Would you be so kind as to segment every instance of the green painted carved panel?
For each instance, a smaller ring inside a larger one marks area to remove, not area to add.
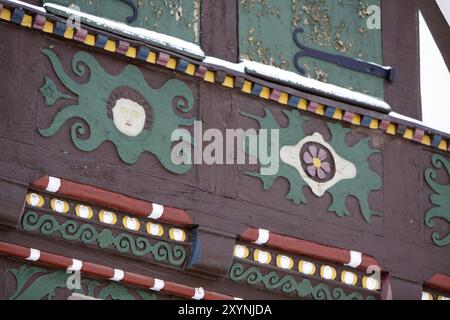
[[[44,0],[43,3],[54,3],[66,6],[74,4],[83,12],[129,24],[129,25],[143,28],[173,36],[177,37],[190,42],[199,43],[200,25],[200,0],[133,0],[137,8],[137,15],[134,21],[128,23],[126,19],[133,15],[133,9],[126,1],[116,0]]]
[[[435,192],[431,196],[430,200],[434,207],[428,210],[425,216],[425,222],[426,226],[435,230],[432,234],[432,239],[435,245],[442,247],[446,246],[450,244],[450,233],[447,231],[450,226],[450,184],[441,184],[436,181],[437,174],[437,170],[441,169],[450,177],[450,163],[442,155],[434,154],[432,158],[432,163],[435,168],[429,168],[425,170],[425,179],[429,186]]]
[[[277,178],[283,177],[289,181],[290,189],[287,198],[297,204],[307,204],[303,190],[304,186],[308,186],[316,197],[322,197],[327,191],[332,197],[332,202],[327,211],[333,212],[340,217],[351,215],[346,204],[347,197],[352,196],[358,200],[364,220],[370,224],[373,216],[382,216],[381,212],[374,211],[369,205],[368,198],[371,191],[379,190],[382,184],[381,179],[370,167],[368,160],[370,155],[379,152],[369,146],[369,137],[361,140],[351,147],[346,142],[346,136],[351,130],[343,127],[340,123],[327,123],[328,128],[331,134],[331,139],[328,143],[318,131],[308,137],[303,131],[303,124],[310,118],[302,116],[298,110],[283,110],[288,119],[288,127],[281,127],[270,110],[265,108],[265,118],[242,112],[240,114],[258,121],[261,129],[278,129],[279,137],[279,150],[280,158],[278,172],[271,174],[264,173],[263,169],[269,166],[263,164],[260,153],[252,148],[248,147],[246,152],[257,159],[261,164],[260,172],[247,172],[246,174],[262,180],[264,190],[269,190]],[[260,132],[258,140],[258,151],[261,143],[267,143],[268,154],[276,147],[272,145],[272,133],[262,137]],[[251,146],[250,139],[246,146]],[[248,139],[253,138],[249,134]]]
[[[242,58],[276,66],[291,71],[297,72],[294,63],[294,57],[296,53],[302,51],[293,41],[293,31],[300,26],[304,29],[304,33],[298,36],[301,43],[309,48],[332,54],[336,54],[375,63],[382,64],[381,27],[376,25],[380,18],[380,0],[286,0],[282,1],[272,0],[239,0],[239,49]],[[304,69],[308,77],[379,97],[383,97],[383,79],[372,75],[358,72],[318,59],[307,56],[298,58],[298,62]]]
[[[173,131],[181,126],[189,126],[193,124],[194,119],[181,117],[179,114],[191,112],[194,102],[194,96],[186,84],[176,79],[171,79],[159,88],[153,88],[149,86],[139,68],[133,65],[127,65],[119,75],[112,75],[107,72],[92,55],[85,52],[77,52],[72,59],[72,69],[75,75],[81,77],[89,73],[89,79],[86,83],[80,84],[65,71],[57,54],[48,49],[43,49],[43,53],[48,57],[57,76],[61,83],[78,97],[78,103],[64,106],[57,114],[48,128],[38,130],[43,137],[50,137],[56,134],[69,119],[76,118],[84,120],[73,124],[71,128],[71,138],[77,149],[87,152],[93,151],[106,141],[112,142],[116,147],[119,157],[127,164],[135,164],[143,152],[149,152],[156,156],[163,167],[174,174],[183,174],[191,170],[192,164],[175,164],[172,160],[172,146],[171,136]],[[47,106],[52,106],[58,99],[67,97],[59,92],[52,78],[45,76],[45,83],[40,90],[45,98]]]
[[[35,212],[31,211],[27,211],[24,215],[22,223],[23,230],[31,232],[37,231],[46,236],[55,234],[65,240],[72,241],[80,241],[85,244],[92,244],[97,246],[102,249],[106,249],[111,248],[120,253],[127,253],[137,257],[149,256],[156,261],[162,263],[166,263],[178,267],[182,265],[186,258],[186,249],[178,245],[174,245],[164,241],[160,241],[152,243],[149,239],[141,236],[134,236],[128,233],[115,233],[110,229],[104,228],[98,231],[92,224],[86,223],[80,223],[74,220],[67,220],[60,224],[56,218],[49,214],[39,215]]]
[[[342,288],[330,288],[330,283],[320,283],[314,286],[309,279],[298,280],[291,275],[287,275],[283,276],[273,271],[269,272],[265,272],[256,267],[246,267],[239,263],[235,263],[230,267],[229,275],[230,279],[235,282],[244,282],[249,285],[256,286],[262,286],[264,289],[272,291],[280,291],[285,294],[292,294],[300,298],[311,298],[315,300],[375,300],[374,296],[369,296],[365,297],[361,294],[357,292],[346,293]]]
[[[44,299],[51,300],[55,299],[57,294],[57,290],[63,290],[67,291],[64,296],[71,295],[68,286],[68,281],[71,274],[63,270],[50,271],[40,267],[29,266],[24,264],[17,269],[9,269],[15,278],[17,286],[15,292],[8,298],[11,300],[40,300]],[[124,300],[157,300],[156,294],[124,286],[115,282],[110,282],[102,285],[99,281],[87,279],[82,279],[78,289],[74,289],[73,293],[77,293],[86,296],[99,299]]]

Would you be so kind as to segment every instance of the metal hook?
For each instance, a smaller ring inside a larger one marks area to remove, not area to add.
[[[120,0],[131,7],[133,11],[133,13],[131,16],[126,18],[127,23],[131,23],[135,21],[137,19],[138,15],[138,10],[137,6],[134,2],[133,0]]]
[[[364,61],[340,55],[332,54],[310,48],[301,43],[297,35],[304,33],[304,29],[300,27],[293,30],[293,40],[297,47],[303,51],[301,51],[296,53],[294,57],[294,64],[299,73],[304,75],[307,72],[300,66],[298,61],[300,57],[310,57],[331,63],[350,69],[380,77],[387,78],[391,83],[394,78],[394,71],[391,67],[387,67]]]

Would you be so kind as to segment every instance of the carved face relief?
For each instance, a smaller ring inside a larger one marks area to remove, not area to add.
[[[113,116],[113,120],[116,127],[121,133],[130,137],[134,137],[139,135],[143,131],[146,119],[146,115],[144,107],[133,101],[129,99],[121,98],[115,102],[116,103],[112,110]]]
[[[58,56],[52,51],[48,49],[43,49],[43,53],[49,58],[57,77],[69,91],[78,96],[77,104],[67,104],[60,109],[48,128],[38,130],[43,137],[52,137],[69,119],[76,118],[83,120],[73,122],[71,129],[71,140],[76,148],[85,152],[94,151],[104,143],[112,143],[116,147],[117,153],[121,160],[127,164],[133,164],[137,162],[141,154],[145,152],[153,154],[164,168],[175,174],[184,174],[192,168],[192,164],[188,163],[175,164],[172,160],[172,152],[173,146],[170,135],[181,126],[192,126],[194,121],[189,115],[194,104],[194,97],[190,88],[184,83],[176,79],[167,80],[161,87],[155,89],[147,83],[141,70],[133,65],[126,65],[120,74],[113,75],[108,73],[93,56],[86,52],[77,52],[72,59],[72,70],[79,77],[88,76],[88,80],[81,85],[69,75],[65,73]],[[47,81],[41,91],[46,96],[46,104],[51,105],[64,96],[60,94],[53,94],[56,83]],[[77,67],[80,63],[84,64],[82,68]]]

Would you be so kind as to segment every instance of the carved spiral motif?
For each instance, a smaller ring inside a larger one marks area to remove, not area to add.
[[[51,215],[39,215],[35,212],[29,211],[24,216],[22,223],[23,230],[32,231],[38,230],[45,235],[51,235],[56,232],[64,239],[70,241],[75,241],[79,239],[86,244],[91,244],[95,242],[102,248],[106,248],[112,245],[114,249],[121,253],[131,253],[135,256],[142,257],[150,253],[155,261],[168,263],[175,266],[182,265],[186,257],[186,251],[184,247],[178,245],[173,247],[166,242],[159,241],[153,244],[147,239],[143,237],[139,237],[135,238],[129,234],[123,233],[114,236],[109,229],[103,229],[100,233],[91,225],[86,223],[79,225],[77,221],[69,220],[61,224]]]
[[[450,225],[450,185],[446,185],[440,184],[435,181],[437,177],[437,171],[433,168],[427,168],[424,173],[425,179],[428,184],[436,193],[436,194],[431,195],[431,203],[436,206],[428,210],[425,216],[425,224],[430,228],[434,228],[436,224],[436,221],[441,220],[445,221]],[[432,158],[432,164],[437,169],[445,168],[448,176],[450,177],[450,163],[442,155],[434,154]],[[450,232],[443,236],[438,232],[432,232],[432,241],[438,246],[443,247],[450,244]]]
[[[83,243],[90,244],[94,242],[98,236],[97,232],[93,226],[86,224],[84,224],[79,227],[75,221],[67,221],[60,225],[58,229],[60,233],[65,235],[65,239],[70,241],[74,241],[80,239]]]
[[[81,120],[71,126],[71,139],[76,148],[85,152],[94,151],[106,142],[114,143],[120,158],[127,164],[135,164],[142,153],[148,152],[157,157],[161,165],[169,171],[176,174],[185,174],[192,168],[192,164],[186,163],[177,164],[172,161],[171,133],[181,126],[189,126],[193,124],[194,118],[185,118],[187,112],[193,109],[194,98],[190,88],[184,83],[175,79],[168,80],[161,88],[155,89],[148,84],[141,71],[135,65],[127,65],[119,75],[108,74],[93,56],[85,52],[77,52],[72,59],[72,68],[75,80],[65,70],[58,56],[52,51],[48,49],[43,49],[43,53],[48,57],[59,80],[66,88],[78,96],[78,103],[65,106],[59,110],[49,127],[38,130],[43,137],[52,137],[69,120],[75,118]],[[47,93],[49,89],[53,89],[57,86],[52,82],[41,88],[48,104],[52,104],[64,95]],[[122,108],[116,110],[121,116],[111,118],[111,110],[120,99],[120,105],[129,107],[128,113]],[[134,107],[138,109],[143,108],[145,113],[144,126],[142,129],[142,112],[130,112]]]
[[[181,96],[175,96],[172,100],[172,107],[181,112],[186,113],[191,111],[193,106],[192,104],[190,105],[188,101],[185,97]]]
[[[250,285],[262,285],[265,289],[272,290],[280,290],[285,294],[294,293],[299,297],[305,297],[310,296],[316,300],[361,300],[365,299],[370,300],[375,299],[372,295],[365,298],[359,293],[355,292],[346,295],[343,290],[339,288],[335,288],[331,293],[329,288],[324,284],[319,284],[314,287],[308,279],[304,279],[300,282],[297,282],[293,276],[288,275],[281,278],[276,272],[270,272],[266,274],[262,274],[256,267],[252,267],[245,269],[243,265],[236,263],[230,268],[229,275],[230,279],[235,282],[244,281]]]
[[[328,287],[322,284],[318,284],[312,291],[312,294],[315,300],[331,300],[334,298],[337,300],[342,300],[346,298],[344,297],[335,297],[337,296],[332,297],[328,288]]]

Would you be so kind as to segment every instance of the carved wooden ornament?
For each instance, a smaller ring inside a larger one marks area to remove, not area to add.
[[[65,106],[59,111],[51,124],[48,128],[39,130],[44,137],[50,137],[56,134],[66,121],[72,118],[80,118],[85,122],[75,122],[71,129],[71,137],[74,144],[78,149],[88,152],[97,149],[104,141],[110,141],[116,146],[119,157],[127,164],[135,164],[142,152],[149,152],[156,156],[162,165],[172,173],[181,174],[185,173],[191,169],[192,164],[174,164],[171,159],[171,133],[180,126],[191,126],[194,119],[180,117],[175,111],[186,113],[191,110],[194,102],[192,92],[185,83],[175,79],[169,80],[160,89],[154,89],[148,85],[139,69],[132,65],[127,65],[121,74],[114,76],[107,73],[91,54],[84,52],[77,52],[72,61],[72,70],[78,76],[83,76],[89,70],[90,75],[88,82],[81,84],[68,76],[56,54],[52,50],[44,49],[43,53],[48,57],[59,79],[67,88],[78,96],[78,104]],[[46,83],[41,90],[46,99],[47,104],[53,103],[60,97],[65,97],[57,92],[53,82],[46,76]],[[85,134],[88,130],[89,136],[83,139],[79,136]]]

